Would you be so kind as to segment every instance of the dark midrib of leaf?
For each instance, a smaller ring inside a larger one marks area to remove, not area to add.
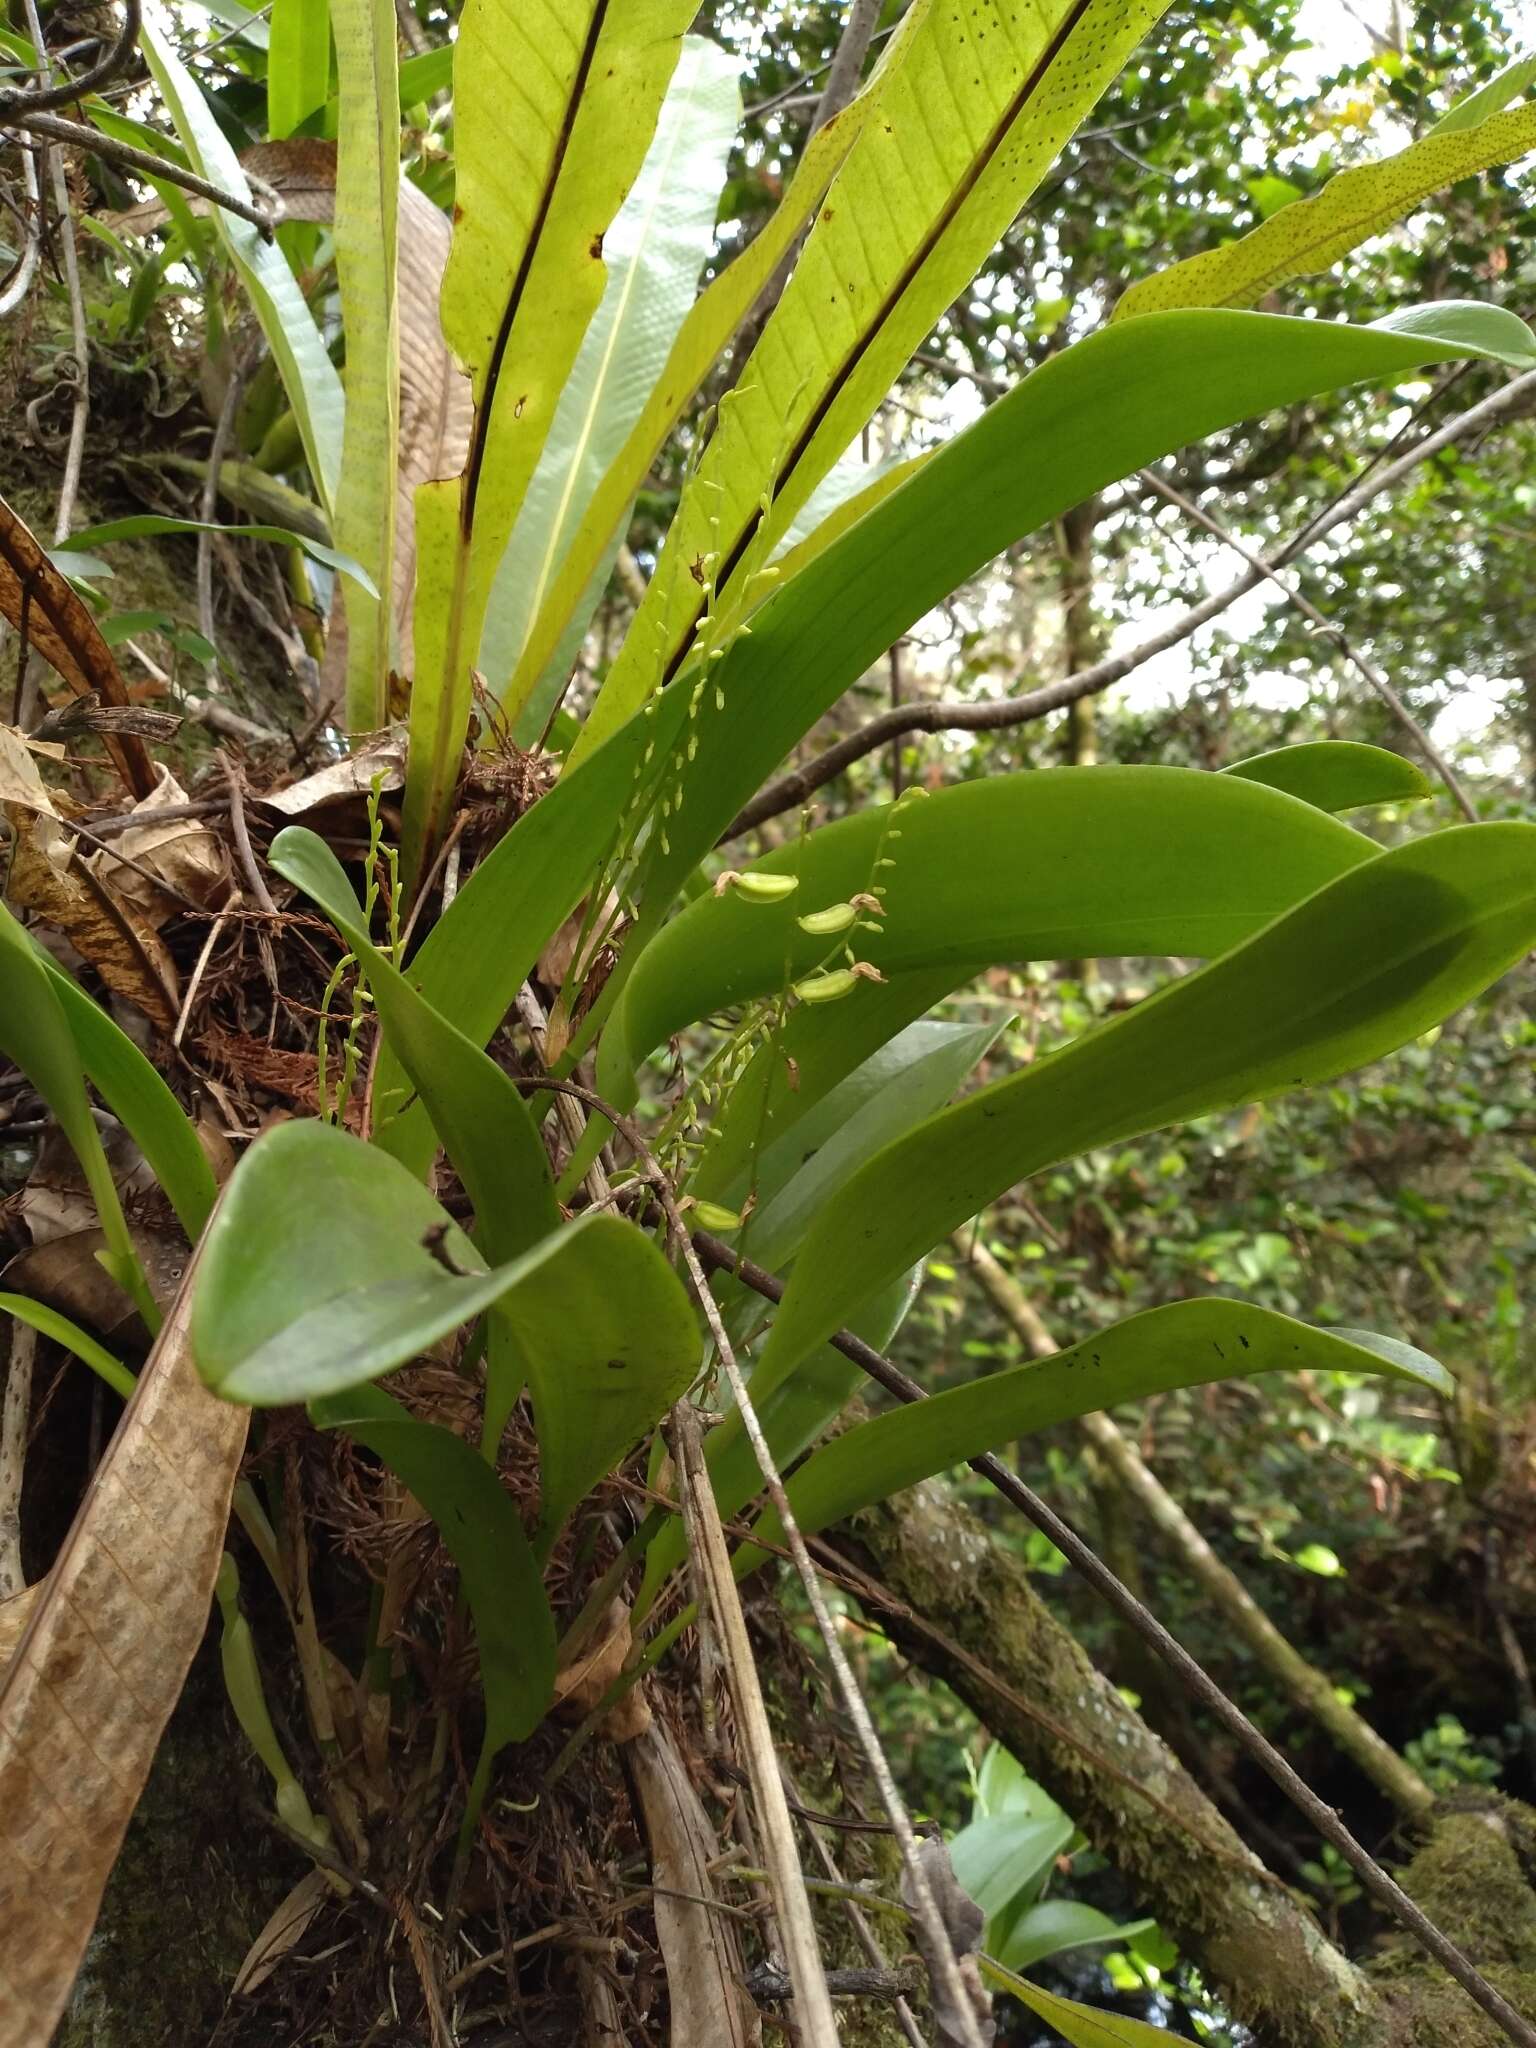
[[[542,239],[606,21],[609,0],[598,0],[568,98],[555,152],[520,264],[512,285],[488,366],[483,402],[476,407],[460,513],[462,534],[467,544],[471,532],[478,488],[503,359]]]
[[[932,228],[894,281],[863,336],[841,366],[793,444],[776,481],[776,489],[793,476],[829,412],[867,352],[988,168],[1015,124],[1020,119],[1082,19],[1095,0],[1078,0],[1021,84],[985,144],[957,184]],[[743,530],[724,561],[718,587],[722,588],[729,582],[762,522],[761,505],[754,507]],[[699,612],[670,660],[663,680],[670,684],[685,659]]]

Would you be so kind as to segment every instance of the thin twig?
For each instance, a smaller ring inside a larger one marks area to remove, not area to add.
[[[132,60],[140,28],[140,0],[124,0],[124,20],[117,39],[105,51],[95,66],[55,87],[50,84],[51,69],[35,7],[29,2],[27,13],[40,75],[44,81],[43,88],[0,88],[0,118],[39,113],[64,106],[96,91],[116,77]]]
[[[252,746],[287,746],[286,735],[256,723],[220,702],[188,692],[178,694],[178,707],[187,717]]]
[[[528,1032],[532,1049],[541,1066],[548,1067],[547,1039],[548,1018],[531,984],[525,981],[516,998],[517,1013]],[[556,1111],[568,1144],[574,1154],[585,1136],[585,1122],[575,1097],[561,1089],[556,1096]],[[611,1202],[613,1191],[606,1172],[600,1159],[594,1161],[583,1183],[593,1204]]]
[[[275,917],[279,914],[256,859],[245,815],[243,790],[238,769],[226,758],[220,759],[229,789],[229,810],[232,832],[238,859],[256,905],[265,914]]]
[[[1202,1668],[1071,1527],[995,1457],[985,1454],[965,1461],[1049,1538],[1108,1604],[1177,1675],[1201,1705],[1226,1728],[1350,1866],[1365,1887],[1404,1926],[1520,2048],[1536,2048],[1535,2030],[1358,1842],[1335,1810],[1325,1804]],[[914,1404],[929,1398],[925,1390],[885,1356],[845,1329],[828,1341],[901,1401]],[[767,1300],[781,1300],[784,1284],[707,1233],[695,1232],[693,1243],[712,1266],[729,1272]]]
[[[53,536],[56,547],[69,536],[79,486],[89,414],[89,363],[88,340],[67,174],[61,152],[50,145],[44,149],[45,168],[52,184],[71,319],[74,399],[64,473],[60,489]],[[26,16],[45,90],[36,95],[21,93],[20,99],[45,108],[74,97],[73,86],[60,93],[47,90],[52,78],[52,66],[46,49],[37,0],[26,0]],[[129,43],[138,34],[138,0],[131,0],[128,9]]]
[[[213,433],[201,495],[199,514],[202,529],[197,536],[196,589],[199,630],[211,651],[205,664],[205,685],[211,694],[218,693],[218,672],[212,579],[212,549],[223,466],[245,384],[245,373],[238,356],[232,356],[228,379]]]
[[[1457,776],[1420,721],[1414,716],[1383,671],[1353,647],[1343,629],[1331,621],[1295,585],[1222,524],[1151,469],[1146,467],[1138,474],[1151,489],[1240,556],[1255,572],[1274,585],[1304,619],[1334,640],[1346,661],[1370,684],[1420,750],[1468,821],[1476,823],[1477,813]]]
[[[15,267],[0,293],[0,318],[8,316],[23,302],[35,277],[41,254],[39,207],[40,196],[35,151],[24,146],[21,151],[23,184],[30,211],[26,216],[17,211],[23,234],[23,246]]]
[[[216,944],[232,913],[240,907],[238,894],[211,925],[194,967],[193,973],[187,985],[180,1012],[172,1036],[172,1047],[179,1052],[187,1025],[191,1017],[195,1001]]]
[[[812,1815],[800,1799],[796,1786],[786,1767],[780,1765],[793,1808],[800,1816],[815,1823],[806,1832],[826,1879],[839,1885],[845,1882],[828,1846],[816,1829],[818,1825],[837,1825],[833,1817]],[[852,1898],[842,1900],[844,1912],[865,1955],[876,1969],[888,1969],[889,1959],[875,1937],[866,1917]],[[926,2048],[925,2042],[901,1988],[891,1994],[894,2015],[911,2048]],[[829,1989],[835,1991],[837,1986],[829,1978]]]
[[[731,1676],[739,1728],[765,1842],[779,1925],[808,2040],[818,2048],[837,2048],[838,2036],[804,1881],[795,1850],[793,1828],[777,1768],[773,1738],[701,1442],[698,1413],[685,1398],[673,1410],[672,1437],[689,1546],[705,1586]]]
[[[836,51],[827,71],[827,78],[806,135],[807,142],[851,101],[857,89],[882,8],[882,0],[852,0]]]
[[[148,865],[112,846],[92,829],[70,819],[65,829],[106,855],[108,861],[129,868],[147,882],[158,892],[170,898],[192,913],[201,915],[207,906],[186,895]],[[152,810],[142,815],[139,822],[159,821],[159,812]]]
[[[154,807],[151,812],[137,811],[91,820],[89,829],[98,842],[151,821],[156,825],[166,822],[220,815],[229,809],[228,795],[215,798],[195,799],[180,803]],[[70,830],[80,831],[78,823],[71,822]]]
[[[1403,480],[1419,464],[1470,433],[1482,430],[1536,398],[1536,371],[1529,370],[1414,445],[1402,457],[1368,475],[1282,547],[1263,557],[1264,570],[1251,568],[1134,647],[1056,683],[1019,696],[974,703],[937,700],[885,711],[798,769],[769,784],[738,815],[722,835],[721,844],[804,802],[810,795],[870,753],[907,733],[1013,729],[1112,686],[1157,656],[1182,643],[1328,533],[1356,518],[1371,502]]]
[[[240,198],[171,160],[101,133],[98,129],[48,112],[0,113],[0,128],[15,127],[51,140],[69,144],[144,178],[161,180],[211,202],[257,227],[269,240],[273,231],[273,217],[251,200]]]
[[[835,52],[833,58],[805,73],[778,93],[746,109],[742,116],[744,123],[758,119],[792,101],[810,104],[815,96],[806,93],[805,88],[831,70],[837,59]],[[883,42],[895,33],[896,24],[870,39],[872,45]]]

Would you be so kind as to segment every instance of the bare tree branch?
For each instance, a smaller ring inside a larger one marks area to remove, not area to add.
[[[213,203],[232,214],[251,223],[270,238],[273,226],[272,218],[258,206],[231,193],[166,158],[105,135],[93,127],[49,113],[25,109],[11,113],[0,108],[0,127],[10,126],[57,141],[71,144],[136,175],[169,183]]]
[[[882,0],[853,0],[807,134],[807,142],[852,99],[857,88],[882,7]]]
[[[95,66],[76,77],[66,79],[54,87],[40,26],[29,9],[29,24],[43,84],[40,88],[0,88],[0,115],[13,118],[25,113],[29,115],[65,106],[101,89],[130,64],[138,39],[141,17],[140,0],[124,0],[124,20],[117,39],[105,50]]]
[[[1357,517],[1373,500],[1402,481],[1417,465],[1455,442],[1520,410],[1536,398],[1536,371],[1529,370],[1420,441],[1398,460],[1376,470],[1290,541],[1133,648],[1056,683],[1019,696],[973,703],[942,699],[899,707],[877,716],[809,762],[767,786],[741,811],[722,836],[722,844],[799,804],[864,756],[907,733],[1002,730],[1020,726],[1110,687],[1158,655],[1183,642],[1323,536]]]
[[[1329,620],[1300,590],[1229,530],[1149,468],[1138,473],[1156,493],[1242,557],[1253,569],[1276,587],[1303,618],[1334,640],[1345,659],[1374,689],[1444,783],[1450,795],[1469,822],[1476,822],[1476,811],[1454,771],[1419,720],[1410,711],[1384,672],[1353,647],[1342,628]]]

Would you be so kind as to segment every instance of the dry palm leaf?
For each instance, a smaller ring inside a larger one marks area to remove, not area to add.
[[[116,993],[126,997],[167,1029],[175,1022],[179,1002],[174,964],[147,922],[76,855],[75,841],[40,776],[33,753],[16,729],[0,726],[0,803],[14,835],[6,893],[13,908],[30,910],[67,938]]]
[[[103,706],[126,707],[130,701],[114,657],[84,602],[50,560],[42,545],[11,507],[0,498],[0,611],[28,645],[46,659],[78,698],[94,694]],[[155,787],[155,769],[142,739],[135,734],[118,732],[104,736],[109,752],[135,797],[148,796]]]
[[[0,1684],[0,1811],[5,1821],[5,1858],[0,1864],[0,2048],[34,2048],[48,2040],[68,1999],[112,1866],[204,1628],[248,1420],[247,1410],[215,1400],[196,1375],[189,1348],[190,1272]]]
[[[274,1973],[287,1953],[304,1936],[327,1901],[335,1895],[326,1873],[316,1868],[304,1875],[275,1909],[249,1949],[231,1986],[233,1995],[252,1995]]]

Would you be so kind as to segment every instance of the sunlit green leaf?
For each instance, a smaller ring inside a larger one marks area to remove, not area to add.
[[[647,596],[599,699],[594,731],[606,731],[632,712],[686,649],[704,601],[696,564],[713,556],[721,584],[735,571],[738,585],[775,551],[814,489],[858,436],[908,358],[968,283],[1135,45],[1165,10],[1166,0],[1037,0],[1027,8],[1002,11],[946,5],[911,10],[876,74],[876,107],[835,180],[790,278],[720,418],[703,462],[685,491]]]
[[[1119,300],[1112,317],[1116,322],[1175,308],[1256,305],[1267,293],[1288,280],[1326,270],[1359,245],[1414,210],[1426,198],[1477,172],[1517,159],[1536,147],[1536,104],[1491,114],[1479,121],[1444,124],[1389,158],[1339,172],[1314,197],[1281,207],[1245,238],[1202,252],[1132,286]]]
[[[1071,2048],[1167,2048],[1168,2032],[1138,2020],[1089,2006],[1048,1993],[987,1956],[979,1958],[983,1976],[1018,1999],[1039,2018],[1053,2026]]]
[[[620,9],[590,0],[468,0],[459,23],[455,79],[455,232],[440,302],[444,336],[471,378],[475,400],[475,431],[463,478],[423,486],[417,497],[418,528],[435,534],[434,556],[452,549],[435,630],[416,643],[417,680],[404,807],[403,854],[408,878],[442,825],[454,765],[468,725],[471,684],[492,584],[550,429],[561,390],[604,291],[603,239],[640,169],[696,0],[635,0]],[[417,590],[427,589],[429,566],[423,545]],[[508,108],[518,108],[514,146],[509,147]]]
[[[621,451],[665,367],[669,351],[695,298],[700,271],[714,244],[718,194],[740,117],[739,64],[710,40],[688,37],[639,176],[603,241],[606,286],[558,404],[549,437],[497,575],[482,639],[480,664],[510,720],[528,705],[535,718],[524,736],[530,745],[542,730],[555,689],[563,682],[622,538],[618,522],[589,580],[587,600],[569,616],[560,647],[548,656],[529,644],[535,624],[568,560],[589,501]]]
[[[331,20],[329,0],[272,0],[267,70],[267,113],[269,138],[280,139],[293,135],[326,102],[330,87]],[[343,77],[341,95],[344,102],[348,90]]]

